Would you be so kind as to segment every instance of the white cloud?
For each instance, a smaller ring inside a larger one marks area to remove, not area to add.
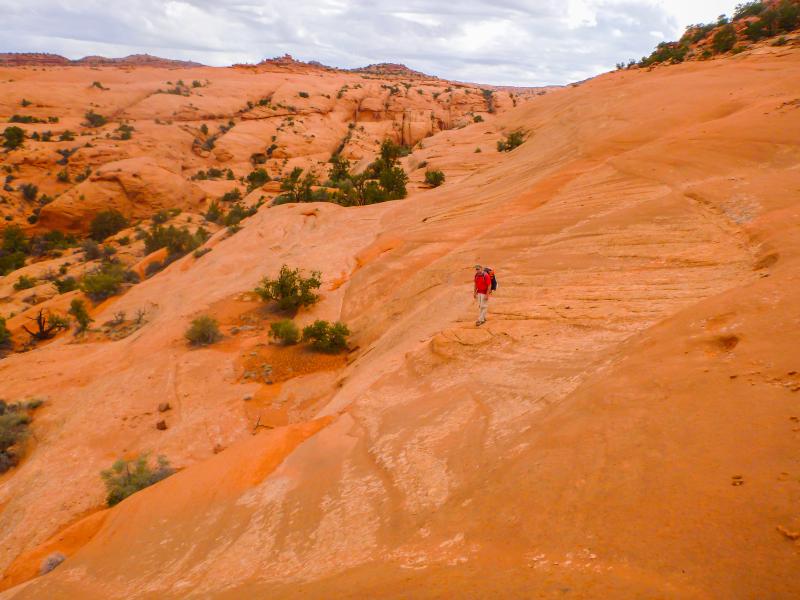
[[[406,0],[402,6],[386,0],[83,0],[0,0],[0,39],[4,40],[0,51],[49,51],[76,58],[89,54],[120,55],[141,52],[217,65],[256,61],[288,52],[299,58],[344,67],[353,67],[375,62],[403,62],[410,67],[447,78],[497,84],[540,85],[575,81],[609,69],[617,62],[649,54],[656,41],[676,38],[689,23],[714,20],[719,13],[732,10],[735,0],[465,0]]]

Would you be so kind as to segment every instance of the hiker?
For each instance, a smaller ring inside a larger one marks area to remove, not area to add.
[[[479,326],[486,322],[487,316],[489,295],[490,297],[492,283],[491,278],[480,265],[475,265],[474,290],[474,298],[478,300],[479,315],[475,325]]]

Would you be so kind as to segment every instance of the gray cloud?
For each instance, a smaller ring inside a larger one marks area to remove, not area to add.
[[[287,53],[304,60],[316,60],[333,66],[354,67],[374,62],[402,62],[415,69],[447,78],[495,84],[540,85],[565,83],[586,78],[614,67],[614,63],[647,54],[657,42],[674,36],[684,24],[680,15],[654,0],[464,0],[459,2],[408,0],[401,4],[382,0],[294,0],[290,2],[269,0],[25,0],[0,0],[2,51],[49,51],[76,58],[91,54],[118,56],[141,52],[217,65],[250,62]],[[705,18],[712,19],[717,13],[715,5]]]

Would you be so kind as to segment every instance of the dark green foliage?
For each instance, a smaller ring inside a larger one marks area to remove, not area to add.
[[[495,113],[494,98],[494,91],[489,89],[482,89],[481,91],[484,98],[487,104],[487,111],[491,114]]]
[[[11,335],[7,327],[5,318],[0,317],[0,349],[5,348],[9,346],[11,342]]]
[[[326,321],[316,320],[313,324],[308,326],[303,329],[303,340],[311,342],[312,348],[319,351],[329,353],[337,353],[347,348],[347,338],[351,333],[345,324],[338,322],[332,324]]]
[[[14,290],[20,291],[21,290],[29,289],[39,284],[35,278],[24,275],[22,275],[13,285]]]
[[[766,8],[764,4],[759,0],[750,1],[737,5],[734,11],[733,21],[734,21],[753,16],[759,16]]]
[[[59,182],[64,183],[69,183],[70,179],[69,173],[67,169],[65,168],[57,172],[57,173],[56,177]]]
[[[0,250],[0,275],[6,275],[24,266],[26,257],[23,252],[6,252]]]
[[[16,126],[6,127],[3,133],[4,139],[3,145],[4,147],[12,150],[22,146],[25,138],[25,134],[24,130]]]
[[[81,244],[81,248],[84,254],[84,259],[88,261],[99,259],[102,253],[99,246],[96,241],[89,239],[85,239]]]
[[[253,170],[250,174],[249,173],[246,179],[248,183],[248,193],[262,186],[271,180],[265,169],[261,168]]]
[[[19,463],[23,453],[22,445],[29,434],[28,428],[31,420],[26,408],[20,404],[8,404],[0,399],[0,474],[4,473]]]
[[[475,115],[473,118],[473,122],[476,123],[480,123],[484,121],[483,117],[480,115]]]
[[[313,193],[312,187],[320,184],[314,172],[310,171],[303,175],[303,169],[299,167],[295,167],[287,177],[285,177],[281,183],[281,190],[285,191],[291,202],[309,202],[315,199]]]
[[[56,279],[51,282],[57,290],[59,294],[62,294],[78,289],[78,282],[73,276],[69,276],[62,279]]]
[[[336,183],[346,181],[350,176],[349,170],[350,168],[350,161],[338,154],[334,154],[329,161],[331,165],[328,176],[331,182]]]
[[[640,63],[640,66],[645,67],[657,63],[676,63],[683,62],[689,50],[689,43],[662,42],[657,46],[655,51],[647,58]]]
[[[234,189],[230,191],[225,193],[220,199],[221,201],[226,202],[235,202],[241,200],[242,196],[241,192],[238,188],[234,188]]]
[[[166,248],[168,253],[166,263],[168,264],[190,252],[206,241],[207,232],[199,227],[193,235],[186,226],[178,228],[172,225],[168,227],[158,224],[153,224],[149,232],[145,232],[142,239],[145,243],[145,252],[149,254],[161,248]]]
[[[437,187],[444,183],[445,179],[445,174],[440,170],[427,170],[425,174],[425,183],[433,187]]]
[[[69,130],[67,130],[62,133],[61,133],[59,137],[59,141],[74,141],[75,137],[75,134]]]
[[[712,46],[715,52],[720,53],[728,52],[733,49],[737,41],[736,28],[731,24],[725,24],[714,36],[712,42]]]
[[[303,98],[309,98],[309,94],[308,93],[304,91],[300,91],[298,95]]]
[[[223,216],[223,212],[218,202],[215,200],[210,203],[207,211],[204,216],[207,221],[215,223],[219,223]]]
[[[166,210],[162,210],[155,213],[151,218],[151,222],[156,225],[161,224],[165,224],[169,219],[169,215]]]
[[[132,134],[136,129],[132,126],[127,124],[122,124],[118,127],[117,131],[119,134],[119,140],[128,140],[132,139]]]
[[[407,194],[406,185],[408,181],[408,177],[404,170],[399,166],[395,166],[389,169],[384,169],[380,172],[379,177],[380,188],[385,193],[385,197],[382,197],[381,200],[391,200],[404,198]]]
[[[85,113],[85,125],[89,127],[97,128],[105,125],[108,121],[106,117],[102,115],[97,113],[90,109],[89,111]]]
[[[35,201],[38,194],[38,188],[36,185],[29,183],[24,183],[19,186],[19,189],[22,193],[23,197],[26,201],[31,202]]]
[[[80,289],[90,298],[96,302],[104,300],[119,293],[123,282],[126,281],[126,270],[123,264],[117,262],[105,261],[98,267],[84,276],[80,283]]]
[[[282,265],[277,279],[263,278],[260,285],[255,291],[264,301],[275,301],[281,310],[295,311],[302,307],[311,306],[319,300],[319,295],[313,292],[321,287],[321,274],[314,270],[309,277],[303,277],[299,269],[291,269],[286,265]]]
[[[108,237],[117,233],[128,226],[128,221],[120,212],[114,209],[109,209],[96,214],[90,224],[90,238],[99,242],[104,240]]]
[[[286,319],[270,324],[270,336],[275,338],[285,345],[292,345],[297,343],[300,338],[300,332],[298,328],[292,320]]]
[[[520,130],[517,130],[507,134],[505,140],[498,141],[497,146],[498,151],[503,152],[509,152],[520,146],[525,140],[525,136],[524,132]]]
[[[209,316],[205,315],[194,319],[185,334],[186,339],[194,346],[207,346],[215,343],[222,338],[217,321]]]
[[[19,115],[15,114],[9,118],[9,122],[14,123],[22,123],[27,124],[40,123],[44,123],[48,122],[44,119],[40,119],[29,115]]]
[[[121,459],[116,461],[111,468],[101,472],[101,476],[106,487],[107,493],[106,501],[109,507],[117,504],[129,496],[158,482],[174,474],[175,470],[171,468],[166,458],[162,456],[158,456],[156,465],[151,467],[148,454],[143,454],[131,461]]]
[[[85,331],[93,320],[90,316],[83,301],[75,297],[71,302],[68,313],[73,316],[78,326],[78,331],[81,332]]]
[[[0,276],[4,276],[11,272],[23,267],[25,264],[26,256],[29,250],[29,241],[22,230],[18,225],[10,225],[3,231],[2,242],[0,246]]]

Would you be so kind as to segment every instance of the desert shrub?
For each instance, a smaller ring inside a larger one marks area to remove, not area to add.
[[[341,182],[348,180],[350,177],[350,161],[339,154],[334,154],[329,160],[331,167],[328,174],[329,180],[335,184]]]
[[[153,261],[148,264],[145,269],[145,276],[150,277],[163,270],[166,266],[163,262],[159,261]]]
[[[91,174],[91,169],[88,165],[86,168],[75,177],[75,181],[79,183],[82,182],[88,178]]]
[[[150,221],[154,224],[165,224],[169,219],[169,215],[166,210],[162,210],[153,214]]]
[[[662,42],[656,48],[651,55],[640,63],[640,66],[645,67],[657,63],[679,63],[684,61],[689,49],[688,43]]]
[[[71,302],[68,314],[73,316],[78,326],[78,331],[81,332],[85,331],[93,320],[90,316],[84,302],[78,298],[74,298]]]
[[[219,223],[223,216],[223,212],[218,202],[215,200],[210,203],[210,204],[204,216],[207,221],[215,223]]]
[[[19,186],[19,188],[22,193],[23,197],[26,201],[31,202],[35,201],[38,194],[38,188],[36,185],[29,183],[24,183]]]
[[[299,167],[295,167],[288,176],[283,179],[281,183],[281,190],[286,192],[287,201],[294,202],[310,202],[321,198],[315,195],[313,187],[318,185],[319,181],[313,171],[309,171],[303,176],[303,169]]]
[[[172,225],[166,228],[159,224],[153,224],[148,232],[144,232],[142,238],[145,243],[145,252],[149,254],[161,248],[166,248],[168,256],[166,263],[168,264],[180,258],[198,247],[207,240],[207,233],[204,229],[198,228],[193,235],[186,226],[178,228]]]
[[[121,263],[111,262],[103,262],[99,267],[88,273],[81,279],[79,287],[91,299],[96,302],[106,299],[119,293],[122,284],[126,279],[126,272],[125,268]]]
[[[87,261],[99,259],[102,253],[99,246],[95,240],[89,239],[85,239],[81,244],[81,249],[84,254],[84,259]]]
[[[89,127],[97,128],[105,125],[108,121],[106,117],[102,115],[97,113],[90,109],[89,111],[85,113],[85,125]]]
[[[483,117],[480,115],[475,115],[473,118],[473,122],[476,123],[480,123],[484,121]]]
[[[5,318],[0,317],[0,348],[8,347],[11,342],[11,335],[7,327]]]
[[[445,179],[444,173],[440,170],[427,170],[425,174],[425,183],[433,187],[437,187],[444,183]]]
[[[60,295],[77,289],[78,289],[78,282],[73,276],[69,276],[62,279],[56,279],[52,281],[52,283]]]
[[[732,24],[727,24],[720,29],[714,36],[712,42],[712,46],[715,52],[720,53],[728,52],[734,48],[737,40],[736,29]]]
[[[143,454],[132,460],[119,459],[108,469],[101,472],[101,476],[106,487],[107,493],[106,499],[108,506],[113,506],[135,493],[152,485],[174,474],[175,470],[171,468],[167,459],[162,456],[158,456],[156,464],[151,467],[148,454]]]
[[[379,173],[379,186],[385,194],[385,200],[401,199],[406,197],[407,193],[406,185],[408,181],[408,177],[404,170],[398,166],[384,169]]]
[[[737,5],[734,11],[733,19],[734,21],[753,16],[758,16],[765,10],[765,6],[761,0],[757,0],[753,1],[750,1],[743,3]]]
[[[9,122],[14,123],[34,124],[35,123],[44,123],[48,122],[44,119],[40,119],[29,115],[22,115],[14,114],[9,118]]]
[[[35,278],[23,275],[14,283],[13,288],[18,291],[21,290],[29,289],[37,285],[37,281]]]
[[[304,91],[300,91],[298,94],[300,97],[305,98],[309,98],[309,94],[308,93]]]
[[[58,181],[62,183],[69,183],[70,179],[69,173],[67,169],[65,168],[57,172],[56,176],[57,180]]]
[[[525,134],[519,129],[508,134],[504,140],[498,141],[497,146],[498,151],[503,152],[509,152],[520,146],[525,140]]]
[[[193,320],[185,335],[186,339],[194,346],[205,346],[213,344],[221,339],[222,335],[219,329],[218,322],[212,317],[204,315]]]
[[[62,132],[59,137],[59,141],[74,141],[75,137],[75,134],[69,130],[65,130],[67,131]]]
[[[116,130],[119,135],[119,140],[128,140],[132,139],[132,134],[135,129],[133,126],[122,123]]]
[[[30,418],[23,406],[19,404],[8,405],[0,399],[0,475],[18,464],[22,454],[21,445],[27,437]]]
[[[117,233],[128,226],[128,221],[120,212],[114,209],[110,209],[97,213],[90,223],[90,238],[98,242],[102,241],[108,237]]]
[[[313,292],[321,287],[321,274],[317,271],[312,271],[309,277],[303,277],[299,269],[291,269],[286,265],[282,265],[277,279],[263,278],[260,285],[255,291],[264,301],[275,301],[280,309],[295,311],[302,307],[311,306],[319,300],[319,295]]]
[[[289,345],[296,344],[300,338],[300,332],[298,328],[292,320],[286,319],[270,324],[270,336],[275,338],[284,344]]]
[[[248,175],[246,179],[248,183],[248,192],[249,192],[262,186],[266,183],[270,181],[269,175],[265,169],[261,168],[254,170]]]
[[[0,276],[4,276],[24,266],[25,265],[26,257],[25,252],[17,251],[8,252],[0,249]]]
[[[16,126],[6,127],[3,133],[4,140],[2,145],[6,148],[13,150],[21,146],[24,142],[25,134],[24,130]]]
[[[220,199],[221,201],[226,202],[235,202],[241,200],[242,196],[240,191],[238,188],[234,188],[234,189],[230,191],[225,193]]]
[[[62,553],[58,552],[53,552],[46,557],[42,562],[40,566],[39,573],[40,576],[44,575],[52,571],[62,563],[66,558]]]
[[[347,348],[347,338],[351,333],[345,324],[338,322],[332,324],[326,321],[321,320],[317,320],[313,323],[303,329],[303,340],[311,343],[312,348],[319,351],[329,353],[337,353]]]

